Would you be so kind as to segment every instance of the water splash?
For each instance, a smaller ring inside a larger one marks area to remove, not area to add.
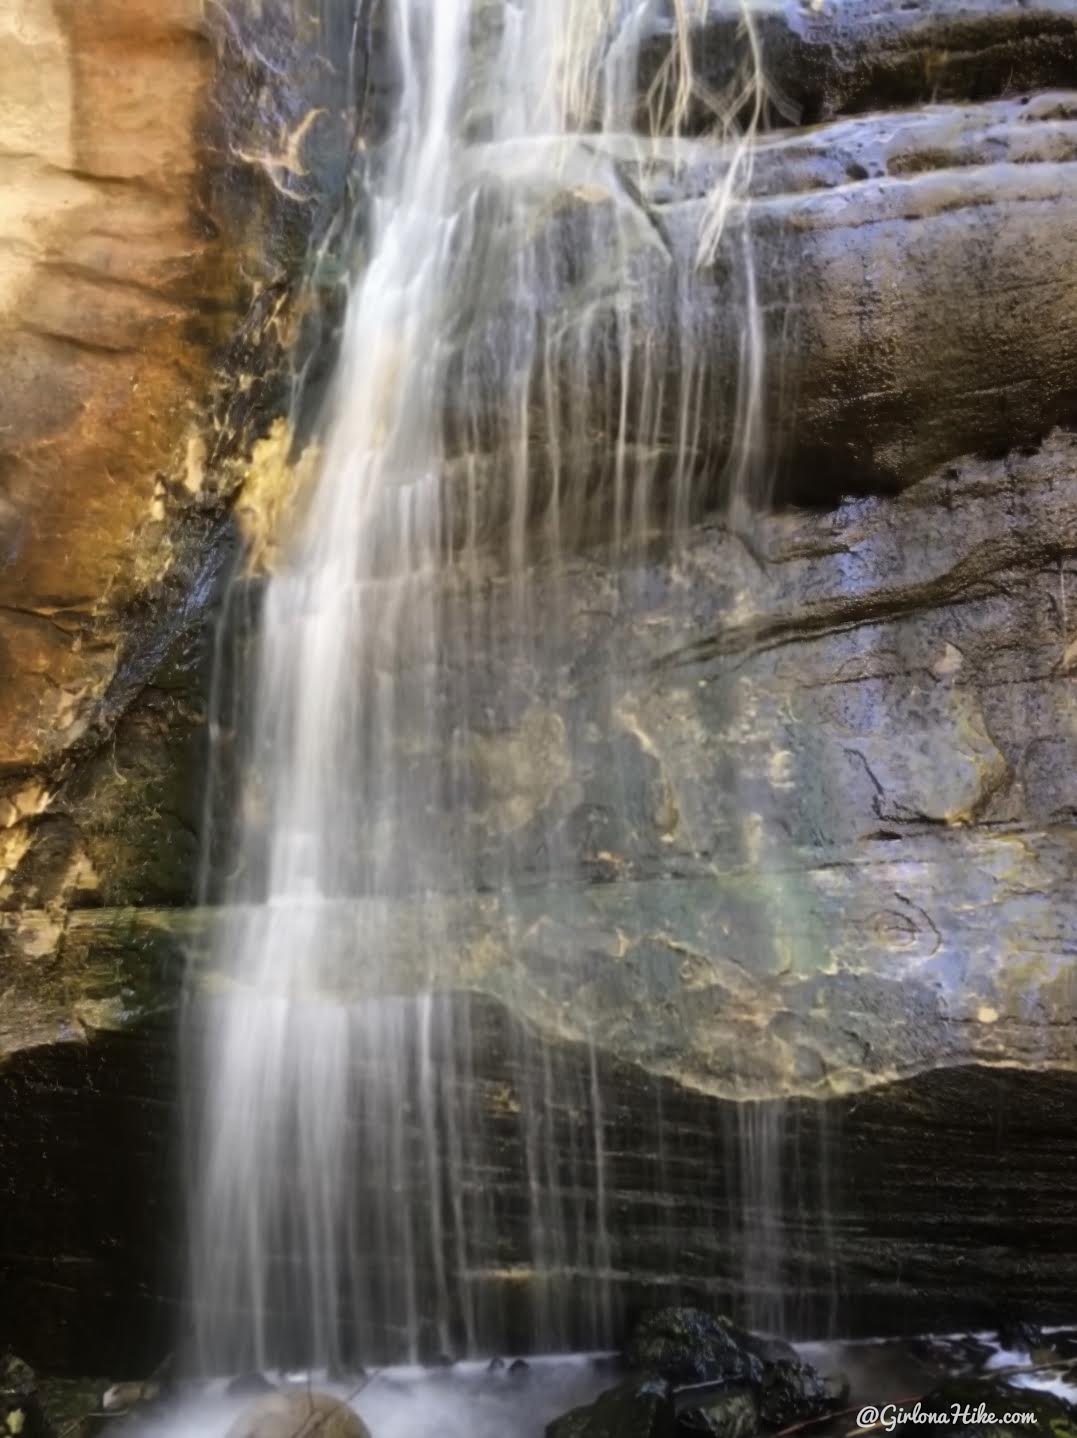
[[[763,345],[744,200],[762,91],[752,17],[743,13],[744,63],[731,66],[728,93],[708,95],[694,77],[692,33],[711,7],[632,0],[392,0],[383,8],[395,109],[362,167],[361,202],[333,231],[349,244],[349,294],[336,368],[320,429],[321,457],[280,568],[265,588],[250,667],[235,836],[214,948],[229,989],[194,1007],[204,1093],[194,1212],[194,1299],[203,1363],[231,1372],[288,1359],[333,1366],[386,1347],[410,1358],[474,1346],[500,1319],[487,1311],[492,1252],[518,1265],[535,1347],[606,1343],[612,1334],[610,1220],[598,1056],[569,1073],[550,1046],[527,1034],[510,1057],[517,1091],[502,1102],[482,1089],[482,1056],[463,1008],[438,998],[452,937],[435,904],[416,903],[413,928],[402,941],[396,899],[496,886],[509,913],[520,884],[564,877],[577,862],[565,836],[547,832],[539,854],[519,853],[521,785],[477,778],[469,660],[488,621],[483,583],[493,567],[508,568],[514,605],[496,703],[533,741],[533,789],[565,740],[534,708],[534,697],[557,683],[564,618],[556,577],[563,556],[599,535],[626,557],[721,496],[747,505],[760,478]],[[719,261],[729,268],[731,300],[743,314],[736,362],[717,373],[700,334],[698,276]],[[698,166],[701,115],[718,128],[697,227],[671,234],[646,192]],[[507,1211],[497,1173],[502,1147],[516,1143],[525,1157],[526,1213]],[[479,856],[472,816],[483,803],[506,835],[494,873]],[[341,1004],[334,977],[357,965],[380,998]],[[667,51],[641,97],[642,53],[658,33]],[[403,941],[411,960],[406,984],[396,966]],[[449,574],[464,602],[445,606]]]

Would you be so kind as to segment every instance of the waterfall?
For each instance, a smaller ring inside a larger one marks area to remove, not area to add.
[[[524,886],[572,873],[571,845],[553,832],[525,868],[512,836],[568,741],[533,700],[554,677],[565,622],[560,577],[566,555],[601,538],[626,559],[718,497],[742,504],[759,474],[763,345],[743,203],[761,94],[751,23],[741,33],[744,56],[717,95],[692,81],[693,0],[386,0],[379,31],[393,112],[363,144],[356,209],[347,222],[348,299],[335,370],[317,429],[318,458],[280,564],[264,589],[250,664],[241,672],[248,712],[227,877],[209,876],[221,910],[213,949],[224,990],[195,1000],[192,1027],[203,1091],[193,1213],[193,1296],[203,1363],[224,1372],[293,1359],[332,1367],[385,1351],[417,1358],[478,1347],[500,1319],[486,1308],[519,1277],[534,1347],[612,1339],[612,1269],[601,1055],[585,1041],[570,1065],[536,1032],[508,1039],[516,1093],[499,1107],[480,1073],[493,1043],[482,1009],[455,1002],[451,897],[480,889],[511,913]],[[485,599],[492,575],[508,575],[512,617],[498,699],[518,738],[514,762],[526,781],[479,788],[475,756],[490,739],[475,726],[470,656],[490,623]],[[693,275],[722,251],[742,310],[733,391],[702,352]],[[725,139],[690,241],[667,232],[640,190],[655,174],[671,186],[699,160],[693,136],[707,123]],[[479,864],[470,816],[481,801],[508,835],[495,871]],[[510,1150],[527,1174],[518,1202],[508,1202],[498,1173]],[[644,43],[664,54],[640,94]]]

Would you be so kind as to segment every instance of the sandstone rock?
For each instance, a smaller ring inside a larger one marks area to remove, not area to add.
[[[1044,1322],[1071,1316],[1074,1273],[1058,1236],[1072,1228],[1073,819],[1077,806],[1071,688],[1077,460],[1071,434],[1044,432],[1073,420],[1074,96],[1031,91],[1073,82],[1072,17],[1064,4],[796,7],[762,17],[781,87],[811,120],[883,105],[979,100],[858,118],[774,137],[759,150],[750,216],[762,275],[796,279],[764,296],[790,364],[768,397],[787,493],[812,504],[738,527],[699,525],[676,553],[581,553],[536,607],[564,644],[548,668],[513,662],[534,638],[514,632],[511,595],[497,576],[463,727],[470,808],[428,815],[429,867],[464,854],[475,888],[385,899],[400,990],[418,983],[431,927],[451,938],[446,997],[485,1038],[482,1098],[493,1120],[506,1211],[521,1211],[523,1162],[509,1123],[530,1031],[542,1033],[588,1094],[587,1039],[602,1067],[617,1247],[612,1292],[622,1311],[709,1285],[735,1292],[742,1173],[716,1165],[713,1134],[738,1129],[744,1092],[763,1100],[801,1191],[783,1194],[778,1225],[808,1327],[826,1322],[840,1270],[849,1326],[860,1332],[994,1321],[1000,1294],[1023,1295]],[[311,41],[272,0],[226,12],[211,47],[190,5],[113,0],[97,14],[28,3],[23,31],[0,25],[4,69],[19,77],[4,122],[6,256],[0,276],[6,558],[0,615],[5,684],[0,919],[4,968],[0,1163],[12,1258],[5,1314],[28,1354],[76,1373],[156,1361],[175,1320],[174,1278],[158,1262],[182,1189],[168,1144],[176,1097],[173,1020],[187,944],[204,951],[209,914],[193,911],[194,786],[207,671],[197,630],[221,563],[232,473],[219,462],[273,414],[274,358],[312,211],[338,187],[352,144],[318,103],[289,59]],[[735,266],[692,271],[701,212],[725,161],[704,139],[641,170],[621,151],[601,156],[607,188],[548,207],[554,241],[578,241],[587,215],[637,191],[636,303],[670,364],[676,284],[688,273],[719,413],[741,316]],[[518,1313],[505,1250],[481,1250],[472,1277],[496,1312]],[[353,941],[362,913],[339,907],[339,993],[359,996]],[[471,462],[490,488],[487,539],[498,538],[498,459],[492,442]],[[700,64],[721,79],[721,16],[701,31]],[[264,496],[249,494],[253,533],[279,499],[280,466]],[[814,1161],[842,1140],[841,1193]],[[446,575],[446,626],[469,601]],[[578,467],[602,476],[608,431]],[[608,489],[595,485],[591,528],[609,519]],[[403,725],[412,764],[444,765],[444,752],[420,753]],[[992,1246],[990,1267],[969,1256],[970,1231]],[[515,897],[498,886],[506,863],[526,880]],[[655,1193],[675,1251],[656,1238]],[[602,693],[589,679],[619,661]]]
[[[729,463],[740,440],[766,451],[754,480],[757,504],[777,493],[817,507],[854,492],[902,489],[969,452],[996,454],[1039,440],[1052,426],[1077,420],[1077,323],[1067,255],[1077,224],[1077,96],[1063,93],[870,116],[767,138],[755,158],[750,206],[735,210],[713,260],[699,254],[709,203],[729,161],[719,146],[681,143],[642,160],[616,141],[586,147],[589,183],[572,185],[551,156],[547,186],[535,187],[535,231],[546,278],[536,299],[563,339],[547,358],[549,372],[535,388],[532,432],[543,441],[554,427],[561,464],[561,530],[572,539],[609,536],[617,466],[624,467],[625,522],[634,485],[649,485],[652,512],[728,498]],[[477,375],[450,398],[447,430],[465,452],[446,478],[458,546],[474,533],[493,546],[509,522],[513,490],[499,481],[506,438],[499,391]],[[732,425],[751,287],[759,298],[763,372],[758,429],[741,433]],[[478,265],[468,295],[484,345],[494,354],[528,317],[488,306]],[[692,390],[692,501],[675,492],[673,457],[682,416],[682,385]],[[629,279],[623,290],[578,288],[570,257],[601,274],[611,250],[624,254]],[[539,516],[549,501],[551,479],[537,443],[528,502]],[[588,357],[587,425],[571,420],[580,406],[580,352]],[[475,183],[504,184],[497,155]],[[647,387],[660,387],[667,404],[659,413],[644,400]],[[624,419],[619,389],[629,375]]]
[[[228,552],[226,506],[236,481],[227,459],[247,450],[279,399],[288,294],[297,286],[303,247],[334,203],[347,144],[338,112],[323,104],[346,83],[332,67],[307,63],[319,43],[336,48],[341,37],[332,23],[322,32],[281,5],[203,7],[197,0],[112,0],[100,7],[30,0],[0,24],[0,55],[6,72],[19,77],[0,108],[4,257],[0,270],[0,541],[4,559],[0,585],[0,793],[6,802],[33,778],[45,795],[41,809],[12,826],[8,847],[22,843],[21,858],[63,845],[81,880],[61,885],[60,903],[79,902],[93,865],[48,813],[66,778],[106,740],[177,634],[199,621]],[[301,169],[290,188],[273,182]]]
[[[345,1404],[330,1396],[314,1392],[278,1392],[261,1399],[237,1418],[228,1431],[228,1438],[314,1438],[370,1438],[369,1431],[356,1414]]]
[[[812,5],[798,0],[768,0],[751,8],[771,90],[771,118],[777,123],[814,123],[843,113],[954,99],[980,99],[1070,83],[1077,63],[1077,19],[1068,0],[1035,0],[1017,7],[1004,0],[847,0]],[[693,71],[702,95],[722,93],[743,54],[743,42],[737,42],[742,12],[731,0],[707,0],[704,18],[693,33]],[[673,5],[668,2],[658,9],[644,61],[641,88],[646,88],[669,56]],[[710,110],[698,99],[689,119],[702,127],[711,120]]]

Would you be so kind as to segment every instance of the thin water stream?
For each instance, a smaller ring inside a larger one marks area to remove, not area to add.
[[[479,801],[496,809],[508,837],[493,884],[510,913],[517,888],[571,875],[576,857],[562,834],[523,856],[513,841],[520,784],[507,775],[502,793],[477,792],[469,661],[486,626],[486,579],[495,570],[510,574],[513,618],[494,723],[516,727],[520,763],[541,778],[545,731],[526,700],[556,683],[567,623],[556,580],[563,557],[598,534],[627,560],[659,532],[671,538],[716,491],[744,509],[760,481],[762,337],[743,210],[761,85],[748,17],[734,90],[710,99],[722,158],[689,251],[676,254],[642,204],[631,177],[657,158],[675,174],[691,83],[689,0],[388,0],[383,17],[396,106],[375,147],[363,153],[358,211],[337,229],[351,236],[349,297],[336,368],[317,434],[319,462],[260,609],[252,666],[238,677],[247,694],[234,848],[224,882],[211,873],[206,898],[229,900],[217,931],[215,968],[228,976],[228,992],[194,1004],[190,1037],[206,1098],[196,1123],[193,1290],[201,1363],[212,1372],[239,1372],[288,1360],[330,1368],[387,1345],[401,1357],[473,1351],[499,1318],[485,1308],[492,1251],[519,1277],[535,1350],[612,1342],[611,1231],[600,1068],[595,1055],[570,1069],[534,1035],[513,1055],[520,1084],[506,1114],[527,1171],[516,1200],[506,1200],[491,1108],[465,1006],[441,1002],[448,937],[432,904],[414,941],[424,981],[395,997],[391,898],[469,891],[479,868],[469,816]],[[720,396],[699,348],[693,276],[722,249],[740,312],[735,392]],[[755,1235],[744,1251],[775,1289],[769,1133],[751,1129],[745,1149],[758,1157],[744,1197]],[[641,106],[638,79],[641,40],[668,9],[670,58]],[[332,976],[360,965],[383,998],[341,1003]],[[467,603],[443,605],[447,573]],[[651,324],[660,303],[678,322]]]

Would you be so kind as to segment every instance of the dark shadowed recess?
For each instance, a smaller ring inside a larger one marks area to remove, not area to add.
[[[1071,1316],[1077,1268],[1074,1250],[1077,1074],[963,1068],[928,1073],[825,1104],[797,1100],[772,1108],[782,1198],[777,1210],[787,1331],[795,1337],[831,1333],[862,1336],[991,1327],[1006,1313],[1048,1323]],[[2,1177],[4,1298],[0,1339],[45,1373],[122,1375],[150,1372],[175,1346],[182,1331],[181,1179],[176,1161],[176,1054],[173,1025],[166,1022],[19,1054],[0,1073],[0,1173]],[[742,1118],[734,1104],[691,1092],[627,1065],[607,1063],[603,1130],[613,1271],[620,1274],[611,1293],[618,1331],[651,1305],[687,1298],[735,1314],[745,1310],[742,1148],[731,1141]],[[523,1283],[507,1267],[526,1258],[518,1241],[526,1230],[526,1192],[510,1103],[528,1044],[498,1007],[472,999],[471,1013],[488,1059],[490,1166],[500,1233],[489,1235],[489,1264],[478,1266],[484,1346],[499,1352],[528,1349]],[[370,1337],[358,1360],[379,1362],[394,1356],[394,1335]],[[552,1118],[562,1143],[587,1115],[565,1111]],[[278,1314],[282,1357],[287,1344],[287,1318]],[[586,1055],[566,1052],[565,1062],[586,1068]]]

